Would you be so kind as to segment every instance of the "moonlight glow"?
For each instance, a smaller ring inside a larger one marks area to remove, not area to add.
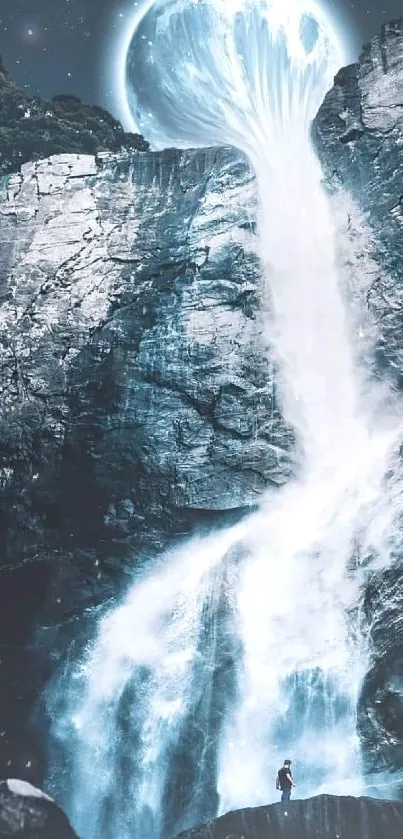
[[[128,102],[126,86],[126,68],[128,51],[133,37],[142,19],[156,0],[145,0],[135,12],[129,21],[125,32],[122,39],[118,44],[116,62],[116,80],[115,85],[117,93],[117,102],[122,122],[126,130],[137,132],[139,129],[135,121]]]
[[[294,109],[297,100],[305,96],[307,117],[312,118],[337,69],[344,63],[346,57],[334,27],[321,8],[310,0],[187,0],[146,0],[131,18],[119,48],[117,67],[117,87],[120,113],[126,128],[142,131],[155,147],[231,143],[249,151],[243,135],[246,120],[255,135],[255,142],[272,133],[272,126],[266,126],[270,116],[281,122]],[[301,100],[297,110],[301,114]]]

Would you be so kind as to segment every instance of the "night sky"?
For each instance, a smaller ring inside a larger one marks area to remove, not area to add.
[[[138,3],[133,0],[34,0],[0,0],[0,53],[6,66],[17,83],[47,99],[58,93],[73,93],[89,103],[102,105],[117,116],[117,111],[111,68],[114,63],[117,47]],[[323,0],[323,7],[333,8],[340,22],[345,21],[351,33],[348,39],[352,61],[358,54],[362,44],[378,31],[382,23],[403,15],[402,0],[327,0]]]

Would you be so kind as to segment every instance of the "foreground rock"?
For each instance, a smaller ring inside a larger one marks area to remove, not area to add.
[[[368,345],[369,374],[390,381],[393,390],[403,389],[403,123],[403,20],[384,25],[379,35],[365,48],[358,64],[343,69],[336,77],[334,86],[325,99],[314,124],[314,136],[339,228],[339,254],[352,298],[357,298],[357,331],[364,356]],[[371,577],[364,600],[363,615],[367,622],[372,660],[364,685],[359,706],[359,725],[366,767],[373,780],[375,794],[379,772],[381,789],[385,771],[390,772],[391,793],[403,796],[401,769],[403,762],[403,582],[401,537],[397,536],[394,546],[394,567]],[[388,479],[397,514],[401,503],[401,474],[391,474]],[[396,519],[396,534],[400,533],[401,523]]]
[[[403,832],[403,804],[369,799],[357,799],[350,797],[319,796],[308,800],[290,802],[286,807],[281,804],[243,810],[230,813],[208,824],[181,834],[179,839],[387,839],[401,839]]]
[[[15,837],[15,839],[78,839],[67,818],[54,801],[39,790],[27,783],[20,780],[11,779],[0,783],[0,839]]]

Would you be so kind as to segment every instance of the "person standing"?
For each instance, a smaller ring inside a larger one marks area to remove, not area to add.
[[[285,802],[290,801],[292,788],[296,786],[293,779],[291,771],[291,760],[285,760],[283,767],[279,770],[276,781],[276,789],[281,790],[282,792],[281,801]]]

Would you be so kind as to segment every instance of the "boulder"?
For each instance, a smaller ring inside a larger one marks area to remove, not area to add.
[[[66,816],[53,800],[38,789],[26,782],[18,779],[10,779],[0,783],[0,839],[42,839],[78,839]]]

